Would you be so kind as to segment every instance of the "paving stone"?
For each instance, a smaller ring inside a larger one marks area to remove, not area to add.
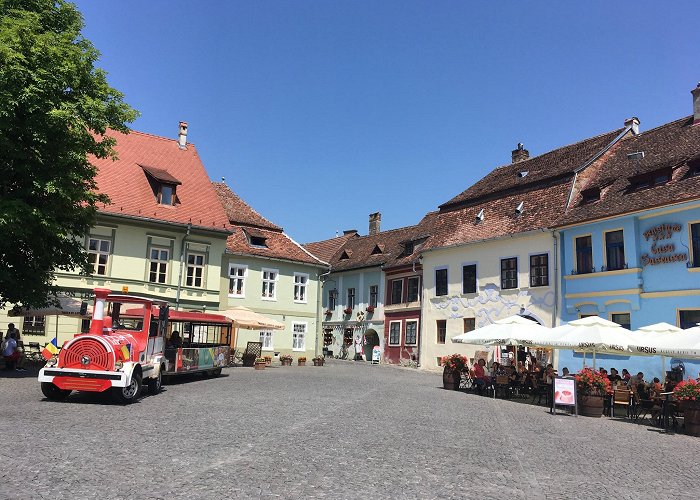
[[[35,376],[0,376],[0,423],[11,444],[1,448],[0,498],[114,499],[233,498],[475,498],[485,499],[578,498],[697,498],[699,439],[681,434],[663,435],[653,428],[623,421],[550,414],[542,407],[441,390],[441,376],[412,370],[333,360],[323,367],[280,367],[257,371],[246,368],[228,368],[219,379],[189,378],[170,385],[158,396],[146,396],[131,406],[120,406],[99,395],[74,394],[64,403],[44,401]]]

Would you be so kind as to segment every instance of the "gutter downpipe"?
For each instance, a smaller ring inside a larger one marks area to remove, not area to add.
[[[553,239],[554,273],[554,302],[553,307],[552,328],[556,327],[558,315],[559,289],[559,269],[558,238],[555,230],[553,229],[551,234]],[[558,363],[559,351],[555,349],[556,359],[551,360],[553,365],[558,368]]]
[[[319,275],[319,286],[317,286],[317,312],[316,310],[317,318],[316,341],[315,352],[315,356],[319,356],[319,344],[322,337],[321,333],[323,330],[322,323],[321,302],[322,298],[321,291],[325,279],[332,271],[330,267],[328,267],[328,271]]]
[[[185,251],[187,239],[189,238],[192,225],[191,223],[188,223],[186,233],[182,240],[181,245],[180,264],[178,276],[178,282],[176,296],[176,300],[175,309],[179,310],[180,297],[181,293],[181,284],[184,264],[185,256]]]

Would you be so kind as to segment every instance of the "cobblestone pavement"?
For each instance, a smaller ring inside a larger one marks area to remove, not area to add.
[[[246,368],[230,368],[218,379],[197,378],[167,386],[160,395],[147,396],[132,406],[117,406],[101,396],[74,394],[64,404],[43,400],[35,377],[0,376],[0,419],[4,444],[1,448],[0,498],[138,498],[142,499],[278,497],[287,498],[497,498],[501,499],[582,498],[630,499],[698,498],[700,439],[680,434],[665,435],[652,428],[623,421],[548,414],[545,408],[442,390],[440,376],[399,368],[335,361],[323,367],[281,367],[258,371]]]

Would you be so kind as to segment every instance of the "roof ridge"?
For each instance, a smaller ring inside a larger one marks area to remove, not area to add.
[[[249,210],[266,222],[283,232],[284,228],[278,225],[265,217],[256,210],[239,195],[235,192],[224,182],[210,181],[212,184],[222,186],[226,188],[233,196],[237,197],[239,201],[245,205]],[[257,227],[261,228],[265,226],[259,226],[255,224],[244,223],[236,221],[236,225],[247,225],[253,227]]]
[[[641,132],[635,136],[633,137],[639,137],[645,134],[647,134],[672,125],[677,123],[680,122],[689,120],[693,115],[690,115],[674,120],[670,122],[664,123],[655,127]]]
[[[319,262],[320,263],[330,267],[330,264],[317,257],[311,253],[295,240],[290,236],[283,231],[282,230],[282,234],[286,237],[295,245],[312,258]]]
[[[135,134],[150,137],[161,140],[167,141],[178,142],[178,140],[174,138],[167,137],[158,135],[137,130],[129,129],[129,133],[124,135]],[[194,143],[188,141],[187,146],[191,145],[194,146]],[[111,129],[111,131],[122,133],[121,132]]]
[[[615,133],[619,134],[626,127],[620,127],[620,128],[601,133],[597,135],[586,138],[567,144],[563,145],[542,153],[538,155],[529,157],[525,160],[520,161],[516,163],[507,163],[500,166],[495,167],[494,170],[496,170],[510,166],[521,165],[525,164],[530,161],[566,148],[570,147],[590,141],[597,139],[610,134]]]

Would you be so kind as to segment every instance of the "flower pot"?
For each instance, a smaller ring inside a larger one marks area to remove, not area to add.
[[[604,400],[603,396],[585,395],[578,395],[578,411],[580,415],[589,417],[600,418],[603,412],[603,404]]]
[[[257,370],[264,370],[267,365],[267,363],[263,361],[264,362],[255,362],[254,368]]]
[[[323,366],[324,362],[323,359],[314,359],[313,362],[314,366]]]
[[[292,360],[282,360],[281,362],[282,366],[291,366],[292,362]]]
[[[449,390],[458,390],[460,383],[461,379],[461,375],[459,371],[453,370],[445,366],[443,373],[443,388]]]
[[[298,366],[305,366],[305,361],[300,361],[299,359],[298,364]]]
[[[700,401],[684,400],[680,406],[683,411],[685,430],[687,434],[695,436],[700,436]]]

